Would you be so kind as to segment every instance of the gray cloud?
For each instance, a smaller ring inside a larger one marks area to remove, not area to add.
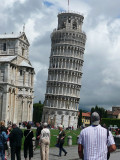
[[[120,25],[120,16],[119,12],[120,8],[120,1],[118,0],[113,1],[105,0],[98,1],[94,0],[90,1],[79,0],[70,1],[70,9],[84,13],[85,17],[83,27],[87,35],[86,50],[85,49],[83,72],[82,82],[82,86],[80,94],[81,97],[80,102],[80,106],[88,109],[92,106],[99,105],[108,108],[113,105],[119,105],[120,103],[119,97],[120,85],[120,74],[119,67],[120,57],[119,53],[120,47],[119,43],[120,41],[120,35],[119,31]],[[5,32],[9,33],[13,31],[18,33],[21,29],[23,24],[26,23],[26,34],[31,45],[30,48],[30,59],[35,69],[36,74],[35,79],[35,97],[34,101],[38,102],[39,100],[44,101],[44,96],[46,88],[46,83],[48,71],[49,63],[50,50],[51,44],[50,35],[53,29],[57,27],[57,15],[59,11],[67,9],[67,2],[63,1],[55,0],[47,0],[54,5],[46,5],[43,0],[36,0],[34,1],[30,0],[26,0],[21,3],[21,1],[12,2],[12,5],[6,5],[2,7],[0,14],[1,23],[0,24],[0,34]],[[8,2],[10,0],[5,0]]]
[[[47,74],[48,76],[47,72],[48,74],[47,70],[48,71],[47,69],[43,69],[39,71],[36,75],[36,80],[34,90],[35,88],[34,98],[35,96],[35,101],[38,102],[41,100],[43,103],[45,96],[46,86]]]
[[[40,63],[48,65],[51,48],[49,47],[51,46],[50,43],[51,45],[50,36],[50,32],[46,32],[46,34],[44,36],[40,37],[38,36],[33,43],[31,47],[31,54],[30,59],[33,61],[40,62]],[[46,57],[48,58],[45,58]]]

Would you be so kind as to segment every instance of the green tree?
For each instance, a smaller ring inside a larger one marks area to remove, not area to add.
[[[43,109],[44,104],[40,103],[42,102],[40,100],[39,103],[37,103],[33,104],[33,121],[36,122],[41,122]]]
[[[98,107],[96,104],[95,109],[93,106],[91,109],[91,115],[94,111],[95,112],[99,113],[100,117],[103,118],[107,118],[107,110],[106,110],[102,107]]]
[[[92,107],[91,110],[91,115],[95,110],[95,108]]]
[[[82,124],[82,110],[80,108],[79,112],[78,121],[78,126],[80,127]]]

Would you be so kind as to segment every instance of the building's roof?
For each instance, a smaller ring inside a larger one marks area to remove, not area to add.
[[[87,114],[91,115],[91,112],[87,112]]]
[[[18,38],[24,33],[20,33],[16,34],[12,33],[13,34],[0,34],[0,39],[13,38]]]
[[[120,111],[114,111],[113,114],[114,116],[118,116],[120,113]]]
[[[23,60],[19,65],[19,66],[23,66],[33,68],[32,65],[27,62]]]
[[[7,62],[11,61],[18,56],[0,56],[0,62]]]
[[[113,114],[113,112],[109,110],[107,110],[107,114]]]
[[[82,113],[82,116],[86,117],[90,117],[90,114],[88,113]]]

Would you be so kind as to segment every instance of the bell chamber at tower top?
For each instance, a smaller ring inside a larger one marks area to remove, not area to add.
[[[61,13],[59,14],[58,15],[58,28],[53,30],[52,34],[51,35],[51,42],[52,48],[50,48],[54,50],[57,46],[57,48],[65,47],[63,48],[70,47],[76,47],[80,49],[82,53],[83,50],[84,52],[86,39],[86,35],[82,30],[82,26],[84,17],[82,15],[75,13]],[[71,48],[70,50],[72,51]],[[52,52],[51,54],[53,54]],[[68,46],[65,46],[66,45]]]
[[[62,13],[58,14],[58,30],[64,29],[71,30],[82,31],[82,26],[84,17],[82,15],[75,13]]]

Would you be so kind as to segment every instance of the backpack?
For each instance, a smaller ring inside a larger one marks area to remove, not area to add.
[[[4,139],[2,133],[0,133],[0,149],[3,148],[4,144]]]

